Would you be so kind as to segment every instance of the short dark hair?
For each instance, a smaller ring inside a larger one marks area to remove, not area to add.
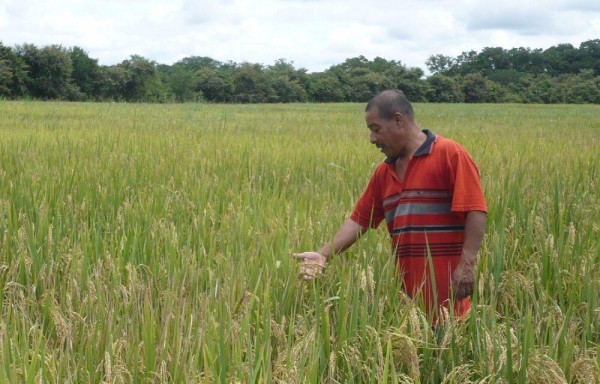
[[[378,107],[379,117],[387,119],[391,119],[396,112],[398,112],[402,114],[412,122],[414,119],[414,111],[411,104],[402,91],[396,90],[385,90],[374,96],[368,103],[364,112],[370,111],[374,107]]]

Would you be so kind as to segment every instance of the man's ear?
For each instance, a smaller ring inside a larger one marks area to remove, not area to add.
[[[403,114],[399,112],[395,112],[394,114],[394,118],[396,122],[402,124],[404,120],[404,118]]]

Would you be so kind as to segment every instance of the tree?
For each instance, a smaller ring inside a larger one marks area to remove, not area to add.
[[[206,100],[214,102],[225,102],[233,100],[234,88],[233,82],[228,72],[224,70],[210,67],[203,67],[196,72],[197,80],[197,88],[202,94]]]
[[[97,97],[98,75],[99,68],[97,59],[91,59],[86,51],[79,47],[76,46],[68,50],[68,51],[72,64],[72,71],[71,76],[74,83],[85,96],[87,98]]]
[[[477,63],[477,59],[478,53],[473,50],[467,52],[463,52],[455,59],[455,64],[448,73],[450,75],[465,75],[470,73],[477,72],[481,71],[482,69]]]
[[[272,80],[272,87],[276,95],[276,101],[285,103],[296,102],[306,102],[308,99],[308,94],[302,85],[298,81],[294,80],[290,80],[283,77],[279,77]]]
[[[371,63],[370,62],[367,58],[362,55],[359,55],[361,56],[346,59],[343,63],[338,65],[337,67],[347,71],[358,68],[369,68]]]
[[[190,56],[183,59],[177,62],[172,66],[158,66],[159,71],[162,75],[164,82],[177,102],[208,100],[209,101],[230,101],[232,97],[233,87],[230,75],[228,71],[229,69],[220,62],[209,57]]]
[[[319,73],[311,74],[309,78],[309,96],[311,100],[318,102],[337,102],[344,101],[344,92],[342,91],[342,87],[338,78],[335,74],[328,72]]]
[[[425,101],[426,97],[427,87],[426,83],[422,79],[424,73],[421,69],[416,67],[414,68],[410,68],[405,71],[402,76],[398,77],[396,80],[396,88],[403,91],[407,98],[414,102]]]
[[[505,85],[516,83],[518,83],[525,74],[514,69],[503,69],[499,70],[496,70],[490,73],[487,73],[486,76],[489,80],[500,84]]]
[[[527,100],[528,102],[537,103],[562,103],[565,99],[563,96],[557,79],[549,75],[541,75],[532,79],[531,82],[526,90]]]
[[[426,63],[432,74],[427,80],[421,68],[407,68],[401,61],[375,57],[372,61],[363,56],[353,57],[320,73],[308,74],[305,68],[296,69],[292,63],[281,58],[267,68],[261,64],[228,62],[223,63],[208,57],[193,56],[184,58],[173,65],[159,65],[154,61],[135,55],[115,66],[99,66],[97,59],[90,58],[85,50],[76,46],[68,49],[55,45],[39,48],[31,44],[24,44],[13,49],[0,45],[0,97],[13,98],[28,96],[33,98],[76,100],[86,99],[131,101],[135,102],[194,101],[258,103],[270,102],[341,101],[364,102],[382,89],[401,89],[411,101],[458,102],[561,102],[596,103],[600,62],[600,38],[583,42],[578,49],[569,44],[562,44],[546,49],[486,47],[481,52],[471,51],[463,52],[456,58],[437,54],[430,56]]]
[[[481,103],[486,101],[487,86],[486,79],[479,73],[470,73],[462,78],[462,89],[464,96],[464,101],[468,103]]]
[[[258,64],[243,63],[233,71],[233,81],[235,92],[235,100],[242,103],[262,103],[274,101],[276,96],[262,65]]]
[[[450,70],[455,64],[455,59],[445,55],[437,54],[438,55],[433,55],[429,57],[426,61],[426,65],[430,71],[434,74],[439,73],[444,74],[450,71]]]
[[[396,79],[406,76],[410,70],[403,65],[401,61],[387,60],[380,57],[376,57],[373,61],[368,64],[367,68],[373,72],[381,74],[391,78]]]
[[[393,80],[381,73],[377,73],[365,68],[357,67],[349,71],[350,77],[350,81],[349,83],[351,92],[348,96],[348,101],[361,102],[366,102],[374,95],[379,92],[386,89],[394,88],[396,85]]]
[[[587,80],[585,81],[576,83],[569,90],[567,102],[571,103],[586,104],[600,104],[600,82],[597,80]]]
[[[216,69],[222,67],[222,63],[209,57],[191,56],[192,57],[187,57],[181,60],[174,64],[174,67],[182,67],[188,70],[192,71],[196,71],[206,67],[212,68]]]
[[[196,73],[179,65],[175,65],[173,66],[158,66],[157,69],[161,75],[162,81],[168,88],[170,96],[173,97],[176,102],[182,102],[197,101],[202,98],[202,96],[198,89],[199,79]]]
[[[570,103],[587,104],[596,104],[600,103],[600,77],[594,76],[594,69],[588,69],[583,71],[578,76],[572,76],[566,88],[566,102]]]
[[[16,54],[10,47],[6,47],[0,41],[0,96],[12,98],[24,96],[26,94],[27,72],[27,66],[23,59]]]
[[[98,79],[98,97],[100,100],[125,101],[126,86],[129,80],[130,76],[126,69],[121,66],[102,66],[99,68]]]
[[[539,74],[544,73],[545,69],[544,61],[541,49],[532,50],[528,48],[519,47],[521,48],[514,48],[508,51],[507,52],[511,65],[511,69],[519,73]]]
[[[359,102],[366,101],[376,93],[384,89],[397,88],[402,89],[411,100],[416,101],[420,101],[424,99],[425,88],[421,78],[424,74],[422,70],[418,68],[412,68],[408,69],[399,61],[387,60],[377,56],[373,61],[370,61],[363,56],[353,58],[346,59],[344,63],[329,68],[326,72],[335,75],[338,79],[346,101],[355,101]]]
[[[308,94],[306,90],[307,86],[307,77],[305,69],[296,70],[293,65],[293,63],[289,63],[284,59],[280,59],[275,62],[275,64],[267,68],[267,75],[271,80],[272,86],[276,94],[277,101],[282,102],[304,102],[308,100]]]
[[[429,88],[427,92],[427,101],[437,102],[456,103],[462,100],[460,89],[454,78],[439,74],[434,74],[426,80],[429,85]]]
[[[594,39],[581,43],[579,49],[579,54],[581,61],[581,70],[589,69],[593,70],[596,76],[600,76],[600,39]]]
[[[73,68],[71,59],[67,50],[59,45],[46,46],[40,49],[32,44],[25,44],[16,48],[17,53],[23,60],[26,63],[29,74],[26,83],[29,94],[35,98],[46,99],[80,99],[82,96],[78,88],[72,83],[71,76]]]
[[[485,47],[477,56],[477,62],[479,67],[486,73],[490,73],[494,71],[501,70],[507,70],[511,68],[511,61],[507,51],[500,47]]]
[[[128,59],[117,65],[125,71],[125,82],[123,92],[123,97],[126,101],[141,102],[160,102],[165,100],[165,92],[156,67],[156,62],[147,59],[138,55],[133,55]]]
[[[12,70],[9,64],[6,59],[0,59],[0,95],[5,97],[10,96],[11,92],[12,78]]]
[[[486,92],[484,100],[487,103],[498,103],[505,102],[508,94],[507,89],[502,85],[492,81],[486,78]]]
[[[544,51],[543,54],[544,60],[546,64],[546,69],[547,73],[556,76],[561,74],[578,73],[580,69],[576,64],[578,60],[578,53],[572,44],[559,44],[559,45],[551,47]]]

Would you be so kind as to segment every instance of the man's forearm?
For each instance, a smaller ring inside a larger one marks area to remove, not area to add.
[[[348,218],[342,225],[334,237],[331,242],[324,244],[319,253],[320,253],[328,259],[334,254],[340,253],[348,248],[356,242],[368,229]]]
[[[463,262],[471,264],[476,262],[478,253],[480,249],[484,237],[486,218],[486,213],[481,211],[471,211],[467,213],[465,227],[465,236],[463,246]]]

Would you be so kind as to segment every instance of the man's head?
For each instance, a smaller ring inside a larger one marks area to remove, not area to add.
[[[400,113],[410,121],[414,121],[414,112],[411,103],[401,91],[395,90],[385,90],[374,96],[368,103],[365,110],[367,113],[373,108],[378,108],[379,116],[383,118],[390,119],[394,116],[395,113]]]
[[[414,122],[414,112],[411,104],[401,91],[391,90],[386,90],[374,96],[367,104],[365,117],[367,125],[371,132],[370,137],[370,142],[380,148],[383,153],[390,158],[404,157],[410,155],[412,148],[412,143],[415,132],[419,132]]]

